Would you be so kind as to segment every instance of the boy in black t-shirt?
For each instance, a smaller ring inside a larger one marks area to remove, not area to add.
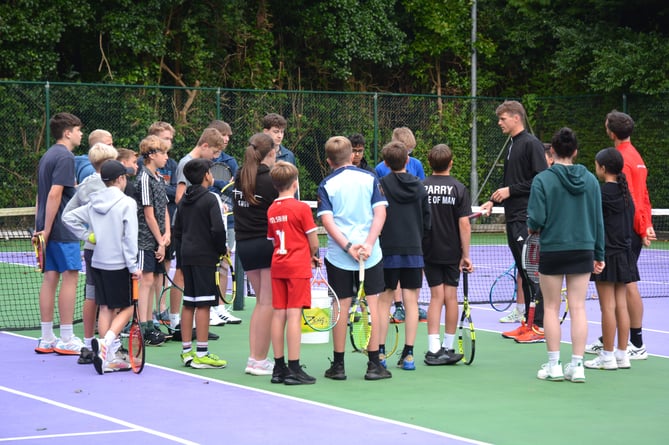
[[[424,182],[431,211],[432,225],[431,230],[427,231],[423,239],[424,271],[431,293],[430,303],[428,309],[428,350],[424,362],[428,365],[448,365],[457,363],[464,356],[456,353],[453,348],[458,315],[457,289],[459,282],[460,274],[463,269],[471,272],[473,268],[470,253],[471,228],[469,218],[471,211],[471,203],[468,191],[464,185],[449,175],[453,162],[452,152],[446,144],[440,144],[433,147],[427,157],[433,172]],[[445,329],[443,341],[440,345],[440,315],[445,306]]]

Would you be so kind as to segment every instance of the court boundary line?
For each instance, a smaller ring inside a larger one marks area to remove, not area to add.
[[[197,445],[197,442],[195,442],[149,428],[134,424],[130,422],[110,416],[96,412],[80,408],[50,399],[10,388],[0,385],[0,390],[8,393],[27,398],[54,406],[60,408],[106,421],[127,427],[129,429],[121,432],[142,432],[160,437],[168,440],[186,445]],[[85,433],[86,435],[90,434],[95,435],[99,433],[94,432],[92,433]],[[66,437],[78,435],[74,433],[70,435],[64,435]],[[0,438],[0,442],[7,440]],[[46,436],[36,436],[41,438]]]
[[[468,438],[404,422],[374,415],[354,410],[324,403],[310,400],[257,388],[198,375],[175,369],[158,365],[147,363],[147,366],[195,378],[209,382],[251,391],[265,395],[272,396],[336,411],[364,418],[407,428],[418,431],[432,434],[446,438],[477,445],[493,445],[490,443]]]
[[[16,437],[0,438],[0,442],[29,440],[38,439],[38,440],[42,439],[65,438],[73,437],[92,436],[104,434],[114,434],[136,432],[139,430],[127,429],[123,430],[112,430],[91,432],[81,433],[65,433],[55,434],[39,435]]]

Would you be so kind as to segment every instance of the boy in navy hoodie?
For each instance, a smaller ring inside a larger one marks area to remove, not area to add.
[[[211,307],[218,305],[218,287],[216,283],[216,266],[220,257],[227,252],[226,237],[226,230],[223,220],[219,198],[207,189],[215,182],[210,170],[212,161],[202,158],[194,158],[186,163],[183,170],[185,177],[190,183],[178,205],[174,226],[174,236],[180,246],[181,267],[184,278],[184,292],[181,318],[182,358],[184,365],[196,368],[224,368],[228,363],[208,351],[208,328]],[[192,329],[195,317],[197,348],[192,349]]]

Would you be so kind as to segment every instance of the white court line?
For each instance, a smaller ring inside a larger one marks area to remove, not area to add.
[[[153,435],[175,442],[188,445],[197,445],[197,443],[182,438],[144,427],[119,419],[91,411],[79,408],[49,399],[9,388],[0,385],[0,391],[4,391],[9,393],[28,398],[71,411],[97,418],[130,428],[119,432],[142,432]],[[73,436],[91,434],[109,434],[111,431],[96,433],[74,433],[66,435],[51,435],[54,437]],[[19,440],[22,438],[0,438],[0,442],[14,440]],[[37,438],[50,437],[52,436],[36,436]]]
[[[340,407],[282,394],[229,382],[214,379],[210,377],[191,374],[184,371],[147,363],[147,366],[205,381],[211,384],[218,384],[255,392],[270,396],[286,399],[306,404],[320,407],[377,421],[431,434],[438,436],[476,445],[491,445],[488,443],[419,426]],[[196,444],[196,443],[157,431],[143,427],[101,414],[77,408],[47,399],[0,386],[0,389],[74,411],[102,419],[155,435],[184,444]],[[34,338],[11,332],[2,332],[5,334],[23,338],[33,339]]]
[[[297,402],[324,408],[373,420],[431,434],[472,444],[479,445],[492,445],[489,443],[476,440],[423,427],[416,425],[377,416],[349,409],[287,395],[276,393],[270,391],[219,380],[215,380],[209,377],[192,374],[183,371],[156,365],[146,364],[149,366],[199,379],[206,381],[210,384],[214,383],[259,393],[270,396],[286,399]]]
[[[18,437],[0,438],[0,442],[12,441],[29,440],[38,440],[50,438],[54,438],[75,437],[95,435],[106,434],[114,434],[121,433],[136,432],[137,430],[126,429],[124,430],[114,430],[91,432],[84,433],[50,434],[46,435],[24,436]]]

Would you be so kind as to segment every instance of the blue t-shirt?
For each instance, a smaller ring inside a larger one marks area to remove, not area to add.
[[[423,167],[419,160],[410,156],[409,161],[406,168],[407,173],[412,174],[422,180],[426,179]],[[383,177],[391,172],[390,168],[383,162],[381,162],[374,168],[379,178]]]
[[[338,169],[333,172],[320,183],[318,190],[318,203],[317,216],[320,217],[325,214],[333,215],[335,224],[352,244],[364,243],[371,228],[374,215],[374,208],[381,205],[388,207],[388,202],[381,193],[378,178],[372,173],[350,165]],[[328,233],[328,249],[326,257],[329,262],[341,269],[354,271],[359,269],[358,263],[334,241]],[[372,252],[366,263],[366,269],[381,262],[382,254],[378,238],[374,244]]]

